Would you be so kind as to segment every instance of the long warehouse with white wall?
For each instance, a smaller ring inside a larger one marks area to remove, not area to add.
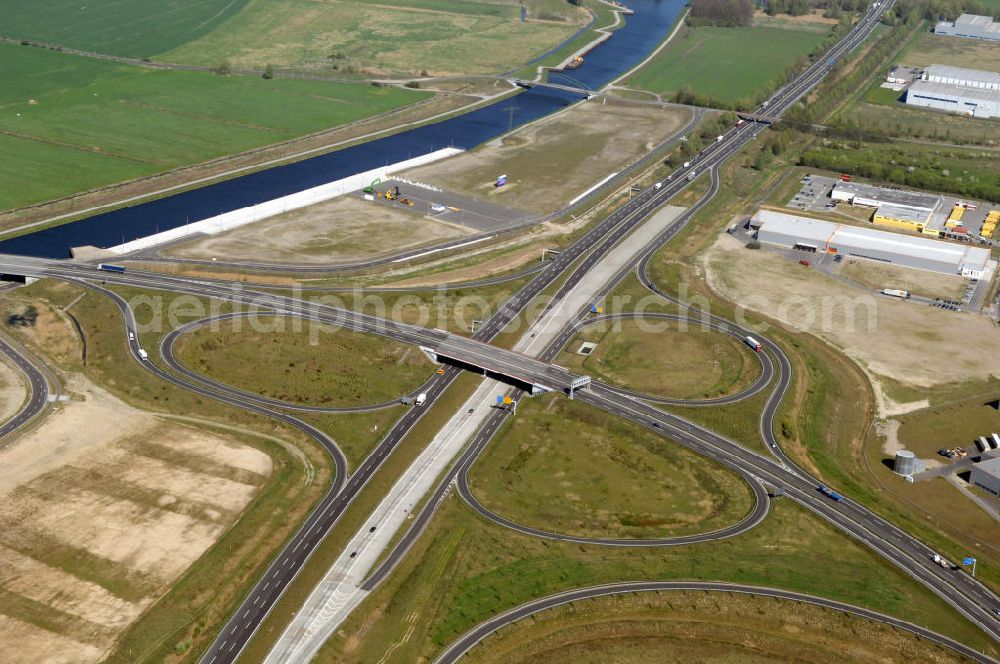
[[[866,228],[829,222],[767,210],[758,210],[749,223],[756,231],[758,242],[810,252],[845,255],[849,257],[899,265],[905,267],[974,278],[980,278],[986,270],[990,257],[989,249],[936,240],[908,236]]]

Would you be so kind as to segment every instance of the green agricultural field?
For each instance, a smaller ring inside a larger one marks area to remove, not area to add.
[[[310,0],[248,0],[244,9],[216,29],[156,57],[165,61],[212,65],[225,59],[238,66],[263,67],[267,62],[277,66],[321,68],[332,73],[380,75],[392,74],[415,75],[425,70],[431,74],[489,73],[513,69],[572,35],[589,17],[583,10],[549,0],[529,3],[529,21],[521,23],[517,1],[499,2],[444,0],[405,0],[389,3],[372,3],[361,0],[321,3]]]
[[[238,13],[247,0],[202,0],[196,3],[185,0],[114,0],[92,0],[85,2],[74,0],[9,0],[4,6],[3,36],[19,39],[30,39],[59,44],[72,48],[130,57],[148,57],[167,50],[210,32]]]
[[[238,319],[222,323],[217,331],[206,325],[182,338],[177,349],[177,358],[190,368],[230,385],[284,401],[334,406],[354,406],[381,402],[412,392],[432,376],[432,364],[417,348],[371,335],[307,324],[299,319],[261,317],[250,320]]]
[[[0,169],[0,210],[26,205],[124,179],[152,174],[269,144],[347,123],[423,99],[428,93],[365,85],[221,76],[200,72],[164,71],[99,61],[24,46],[0,44],[0,58],[5,66],[0,96],[0,142],[5,158]]]
[[[686,28],[650,63],[627,81],[630,86],[658,93],[669,93],[688,88],[696,95],[716,100],[727,105],[753,98],[768,89],[799,57],[806,56],[824,40],[826,34],[811,28],[775,27],[769,25],[744,28],[728,28],[708,27]]]
[[[504,429],[473,468],[470,482],[477,497],[490,509],[520,524],[577,535],[610,538],[632,537],[639,538],[664,537],[716,530],[737,522],[749,512],[754,500],[744,480],[713,462],[698,457],[681,446],[611,416],[555,395],[540,398],[522,401],[516,419]]]
[[[644,329],[635,321],[622,321],[620,330],[599,325],[585,329],[570,342],[558,363],[568,368],[580,370],[617,385],[642,392],[676,398],[706,398],[730,393],[747,385],[759,375],[759,365],[740,342],[720,333],[704,329],[694,319],[683,330],[679,323],[651,319],[643,323]],[[597,346],[589,356],[581,356],[576,352],[583,341],[595,342]]]

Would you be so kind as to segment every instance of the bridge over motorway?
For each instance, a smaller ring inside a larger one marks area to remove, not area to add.
[[[533,394],[554,391],[560,391],[572,398],[576,390],[587,387],[591,382],[591,378],[513,351],[504,350],[476,340],[456,335],[448,335],[436,347],[420,346],[422,350],[441,362],[479,370],[485,375],[504,382],[527,388]]]

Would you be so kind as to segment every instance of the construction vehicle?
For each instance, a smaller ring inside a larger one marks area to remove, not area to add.
[[[807,267],[811,265],[811,262],[807,259],[800,259],[798,262],[800,265],[807,266]]]
[[[565,69],[574,70],[581,66],[584,62],[584,58],[578,55],[573,58],[565,67]]]
[[[400,197],[398,200],[399,203],[409,206],[414,206],[414,202],[409,199],[406,197]]]
[[[371,182],[369,186],[368,186],[363,189],[363,193],[371,195],[378,193],[377,187],[381,184],[381,178],[377,178]]]

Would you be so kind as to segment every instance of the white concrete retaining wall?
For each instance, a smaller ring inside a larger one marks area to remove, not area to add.
[[[319,203],[361,189],[377,178],[388,179],[390,174],[430,163],[463,152],[455,148],[445,148],[431,153],[376,169],[371,170],[256,205],[236,210],[206,219],[186,224],[179,227],[108,248],[113,254],[122,255],[180,239],[193,234],[202,233],[213,235],[290,211]]]

